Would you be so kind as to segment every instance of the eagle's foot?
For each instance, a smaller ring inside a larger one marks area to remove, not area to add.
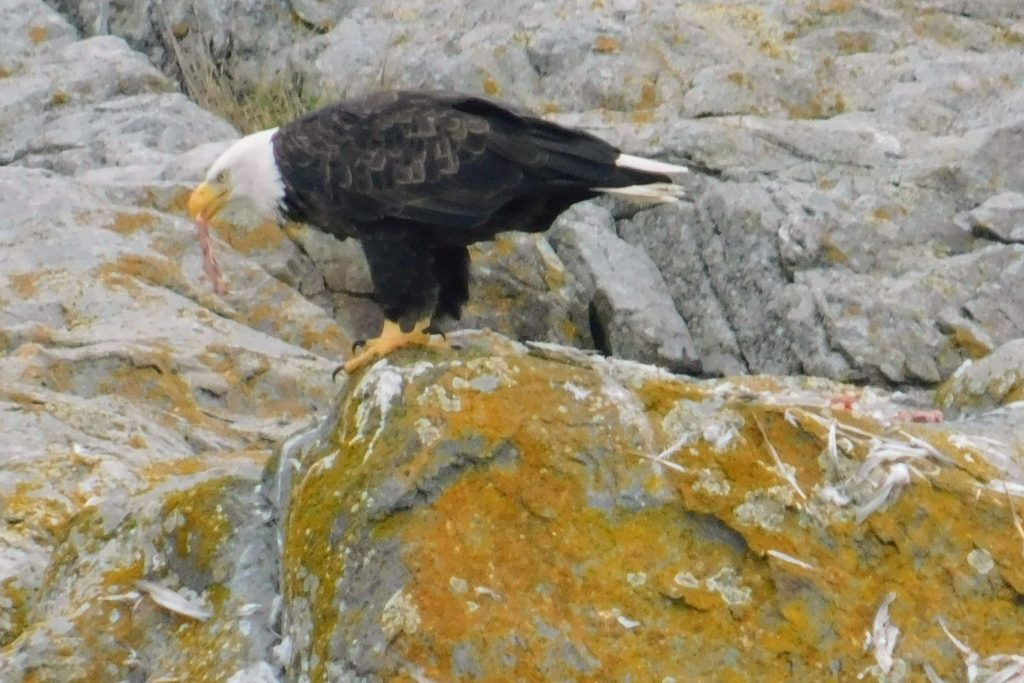
[[[412,346],[423,346],[441,349],[449,349],[446,340],[436,338],[426,332],[429,321],[424,320],[417,323],[411,331],[403,332],[398,324],[392,321],[385,320],[381,335],[374,339],[367,340],[361,344],[362,350],[347,361],[335,371],[335,375],[341,370],[351,374],[377,360],[401,348]]]

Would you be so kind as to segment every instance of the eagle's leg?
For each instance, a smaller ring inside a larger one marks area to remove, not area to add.
[[[360,352],[345,362],[342,367],[346,373],[353,373],[374,361],[387,355],[398,349],[410,346],[421,346],[445,349],[449,347],[443,339],[427,333],[426,330],[430,323],[429,318],[416,323],[411,331],[403,332],[397,321],[385,320],[382,331],[379,337],[367,341]]]
[[[447,348],[447,344],[439,337],[434,337],[427,331],[438,303],[440,285],[431,241],[423,233],[396,226],[390,226],[363,236],[361,241],[374,286],[376,300],[383,310],[385,321],[380,336],[366,341],[361,350],[342,366],[347,373],[352,373],[398,349],[411,346]]]

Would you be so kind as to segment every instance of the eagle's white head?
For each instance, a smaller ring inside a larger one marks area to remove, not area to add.
[[[248,135],[238,140],[219,156],[209,169],[204,180],[191,194],[188,205],[189,215],[194,219],[210,220],[226,207],[237,202],[245,202],[261,214],[270,216],[278,214],[284,195],[284,186],[273,152],[272,138],[278,129],[273,128]]]

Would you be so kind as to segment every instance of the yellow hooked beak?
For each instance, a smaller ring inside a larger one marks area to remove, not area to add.
[[[225,185],[206,182],[202,182],[192,193],[188,202],[188,214],[194,220],[200,217],[207,220],[213,218],[227,203],[230,196],[230,187]]]

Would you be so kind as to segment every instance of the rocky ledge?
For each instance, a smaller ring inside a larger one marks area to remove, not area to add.
[[[291,436],[264,471],[250,452],[177,460],[148,469],[146,486],[87,501],[60,524],[51,561],[35,586],[4,585],[10,612],[0,670],[5,681],[183,680],[193,681],[558,680],[746,680],[756,670],[760,680],[915,680],[927,674],[961,681],[968,664],[994,675],[1022,664],[1010,657],[1024,640],[1020,603],[1024,595],[1023,464],[1012,456],[1024,447],[1024,411],[1018,403],[973,419],[946,423],[902,397],[821,380],[765,377],[694,381],[647,366],[547,344],[522,345],[492,333],[453,334],[453,351],[397,354],[343,383],[331,414]],[[33,524],[36,496],[27,495],[6,510],[8,529]],[[80,452],[67,466],[86,467],[94,458]]]

